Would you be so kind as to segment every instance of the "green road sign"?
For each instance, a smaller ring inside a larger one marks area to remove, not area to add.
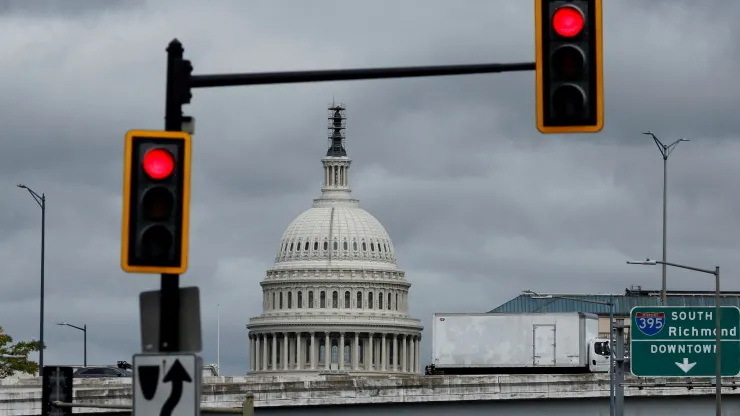
[[[631,312],[630,347],[631,371],[636,376],[661,377],[714,376],[716,372],[716,357],[715,353],[716,337],[716,310],[714,306],[702,307],[669,307],[654,306],[650,307],[634,307]],[[733,306],[722,306],[720,310],[721,358],[721,375],[726,376],[735,376],[740,374],[740,308]]]

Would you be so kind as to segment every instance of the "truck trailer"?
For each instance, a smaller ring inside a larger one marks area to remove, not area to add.
[[[598,337],[598,315],[577,312],[570,313],[433,313],[432,338],[432,364],[426,368],[426,374],[484,374],[609,372],[609,340]]]

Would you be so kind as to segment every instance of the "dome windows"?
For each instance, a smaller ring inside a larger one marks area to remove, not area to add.
[[[338,250],[338,242],[335,240],[333,243],[333,250],[336,250],[334,251]]]
[[[355,202],[335,204],[320,198],[318,203],[295,218],[287,228],[278,251],[276,262],[289,262],[301,259],[326,259],[330,256],[337,259],[358,260],[363,259],[395,263],[395,257],[392,251],[390,239],[382,225],[373,216],[363,209],[358,207]]]
[[[351,308],[350,299],[350,293],[349,291],[345,291],[344,302],[344,308],[348,309]]]
[[[301,309],[303,306],[302,291],[298,291],[297,294],[297,308]]]

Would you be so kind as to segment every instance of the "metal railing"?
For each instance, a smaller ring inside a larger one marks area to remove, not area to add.
[[[246,416],[254,416],[254,397],[252,393],[247,393],[241,407],[215,407],[201,406],[201,416],[207,416],[211,414],[226,414]],[[61,408],[85,408],[108,409],[133,410],[132,404],[94,404],[72,403],[57,401],[53,401],[51,405]]]

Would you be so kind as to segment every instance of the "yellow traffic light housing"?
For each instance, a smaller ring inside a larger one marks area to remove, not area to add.
[[[130,130],[125,137],[123,184],[123,203],[121,253],[121,266],[124,271],[138,273],[181,274],[187,270],[188,260],[191,151],[191,136],[184,132],[141,130]]]
[[[549,133],[599,132],[603,127],[604,119],[603,76],[602,63],[602,0],[535,0],[536,101],[537,127],[540,132]]]

